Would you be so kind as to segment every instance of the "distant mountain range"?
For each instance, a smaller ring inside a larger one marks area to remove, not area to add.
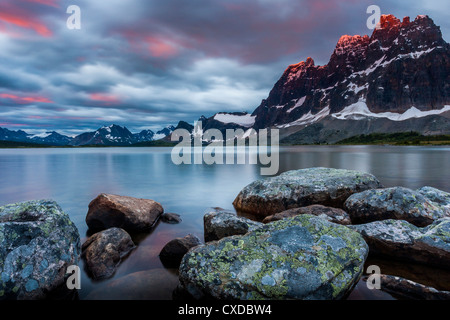
[[[81,146],[92,145],[115,146],[124,146],[144,142],[159,140],[168,136],[177,128],[181,127],[185,128],[194,127],[181,120],[177,127],[169,126],[155,133],[151,130],[144,130],[138,133],[132,133],[126,128],[115,124],[102,127],[92,132],[86,132],[74,137],[70,137],[54,132],[47,132],[43,134],[33,135],[21,130],[15,131],[9,130],[4,128],[0,128],[0,140],[7,141],[34,143],[55,146]]]
[[[427,15],[418,15],[413,22],[407,16],[401,21],[392,15],[382,15],[378,26],[370,36],[346,35],[340,37],[327,65],[317,66],[311,57],[286,69],[269,94],[251,114],[244,112],[220,112],[208,118],[202,116],[199,120],[204,130],[212,128],[219,129],[225,134],[226,129],[242,129],[247,132],[251,129],[279,128],[282,143],[303,144],[332,143],[361,134],[402,132],[413,131],[426,135],[450,134],[450,46],[443,38],[439,27]],[[126,145],[159,140],[168,141],[175,128],[185,128],[192,132],[193,126],[181,120],[176,127],[170,126],[155,133],[151,129],[132,134],[127,128],[114,125],[100,128],[93,132],[87,132],[72,138],[53,132],[37,135],[30,135],[23,131],[12,131],[0,128],[0,140],[20,141],[56,145]]]

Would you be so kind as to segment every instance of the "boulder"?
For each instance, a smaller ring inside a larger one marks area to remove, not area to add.
[[[118,228],[111,228],[97,233],[88,238],[82,246],[82,256],[86,262],[86,267],[93,279],[103,279],[111,277],[115,272],[123,257],[127,255],[135,246],[129,234],[125,230]]]
[[[207,242],[221,239],[225,237],[236,235],[242,235],[246,233],[262,226],[263,224],[259,222],[254,221],[247,218],[238,216],[235,212],[230,211],[219,208],[209,212],[204,215],[204,234],[205,242]]]
[[[175,213],[165,213],[161,215],[160,220],[165,223],[172,224],[177,224],[181,222],[182,221],[181,216]]]
[[[172,240],[165,245],[161,251],[159,255],[161,261],[165,267],[170,268],[178,268],[183,257],[190,249],[197,246],[202,244],[199,238],[194,235],[190,234],[182,238],[177,238]]]
[[[364,223],[380,220],[389,219],[398,219],[407,221],[417,226],[427,226],[437,219],[441,218],[445,216],[445,212],[436,206],[429,200],[420,193],[404,187],[395,187],[373,190],[368,190],[360,193],[354,194],[347,199],[344,205],[345,209],[350,216],[353,224]]]
[[[365,224],[348,226],[352,229],[360,233],[369,245],[371,253],[396,259],[424,264],[450,270],[450,218],[443,218],[424,228],[417,227],[407,221],[390,219],[381,221],[377,221]]]
[[[147,199],[141,199],[125,196],[105,194],[99,194],[89,205],[89,210],[86,217],[86,222],[89,228],[95,231],[100,231],[114,227],[121,228],[129,232],[142,232],[149,231],[164,211],[162,206],[157,202]]]
[[[177,276],[162,268],[135,272],[111,281],[90,293],[86,298],[86,300],[172,300],[172,293],[177,286],[178,282]]]
[[[366,190],[383,187],[379,181],[371,174],[351,170],[324,168],[310,168],[306,169],[288,171],[277,176],[255,181],[244,188],[235,199],[233,203],[236,210],[249,213],[257,216],[264,217],[293,208],[303,207],[315,204],[319,204],[333,207],[342,208],[345,201],[350,195]]]
[[[283,219],[292,217],[303,214],[309,214],[317,216],[325,219],[331,222],[338,223],[338,224],[347,225],[352,224],[349,216],[344,210],[337,208],[328,207],[320,205],[312,205],[310,206],[290,209],[267,217],[263,219],[262,223],[267,223]]]
[[[427,186],[415,190],[427,198],[436,206],[445,212],[447,216],[450,216],[450,193],[431,187]]]
[[[49,200],[39,200],[7,205],[0,207],[0,300],[7,299],[29,300],[49,298],[54,291],[63,289],[59,294],[63,294],[69,274],[66,274],[67,268],[72,265],[78,265],[80,250],[80,237],[76,227],[67,215],[56,202]]]
[[[344,298],[358,281],[363,271],[363,266],[368,253],[367,245],[361,236],[347,227],[335,224],[312,215],[302,215],[270,223],[244,235],[228,237],[193,248],[183,258],[179,269],[180,289],[197,299],[206,298],[239,300],[254,299],[337,299]]]
[[[400,277],[390,275],[380,274],[381,289],[399,298],[405,299],[426,300],[450,300],[450,292],[438,290],[432,287],[428,286]]]

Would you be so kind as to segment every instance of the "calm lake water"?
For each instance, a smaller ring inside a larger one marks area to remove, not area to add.
[[[0,205],[29,200],[50,198],[58,202],[78,228],[83,241],[88,237],[85,219],[89,202],[102,192],[151,199],[161,203],[166,212],[175,212],[182,216],[183,222],[175,226],[159,222],[151,233],[133,237],[139,245],[123,262],[114,277],[106,281],[94,282],[83,272],[79,294],[80,299],[99,299],[106,298],[115,289],[121,298],[120,292],[127,292],[124,284],[105,289],[112,282],[131,273],[156,268],[161,276],[172,280],[176,278],[176,270],[165,269],[157,257],[161,249],[171,239],[193,233],[203,239],[203,215],[208,208],[215,207],[233,209],[232,202],[242,188],[261,177],[259,165],[174,165],[171,160],[171,148],[99,148],[59,149],[0,149]],[[280,147],[280,173],[288,170],[315,167],[326,167],[358,170],[372,173],[386,186],[405,186],[413,189],[427,185],[450,192],[450,147],[401,147],[379,146],[300,146],[300,147]],[[392,299],[387,293],[369,291],[361,280],[350,299]],[[449,274],[441,274],[443,281],[428,279],[431,272],[423,271],[422,279],[448,289]],[[162,299],[169,299],[171,295],[170,289],[155,293]],[[389,262],[378,262],[385,265],[390,268]],[[398,270],[403,267],[396,267],[392,270]]]

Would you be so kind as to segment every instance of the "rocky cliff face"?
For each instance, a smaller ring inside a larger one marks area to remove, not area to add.
[[[383,15],[378,26],[371,36],[351,36],[345,35],[340,38],[327,65],[317,66],[311,58],[288,67],[273,88],[268,96],[252,114],[255,118],[254,128],[258,129],[273,126],[283,127],[313,123],[329,115],[348,116],[359,114],[388,118],[394,116],[399,120],[437,114],[450,104],[450,46],[443,39],[440,29],[429,16],[419,15],[413,22],[407,17],[401,21],[392,15]]]

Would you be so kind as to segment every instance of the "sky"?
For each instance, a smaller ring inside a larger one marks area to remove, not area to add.
[[[445,40],[450,41],[450,23],[448,19],[450,0],[427,1],[419,0],[396,1],[352,0],[133,0],[0,0],[0,127],[32,133],[55,131],[71,136],[112,124],[124,125],[134,133],[146,129],[158,130],[168,125],[175,125],[181,120],[192,123],[202,115],[209,117],[218,112],[252,112],[269,93],[274,84],[288,66],[313,57],[317,66],[327,63],[341,35],[372,34],[365,23],[371,14],[366,13],[368,5],[379,5],[382,14],[393,14],[401,19],[405,16],[429,15],[441,29]],[[66,9],[73,4],[80,8],[81,29],[69,29],[66,22],[71,15]]]

